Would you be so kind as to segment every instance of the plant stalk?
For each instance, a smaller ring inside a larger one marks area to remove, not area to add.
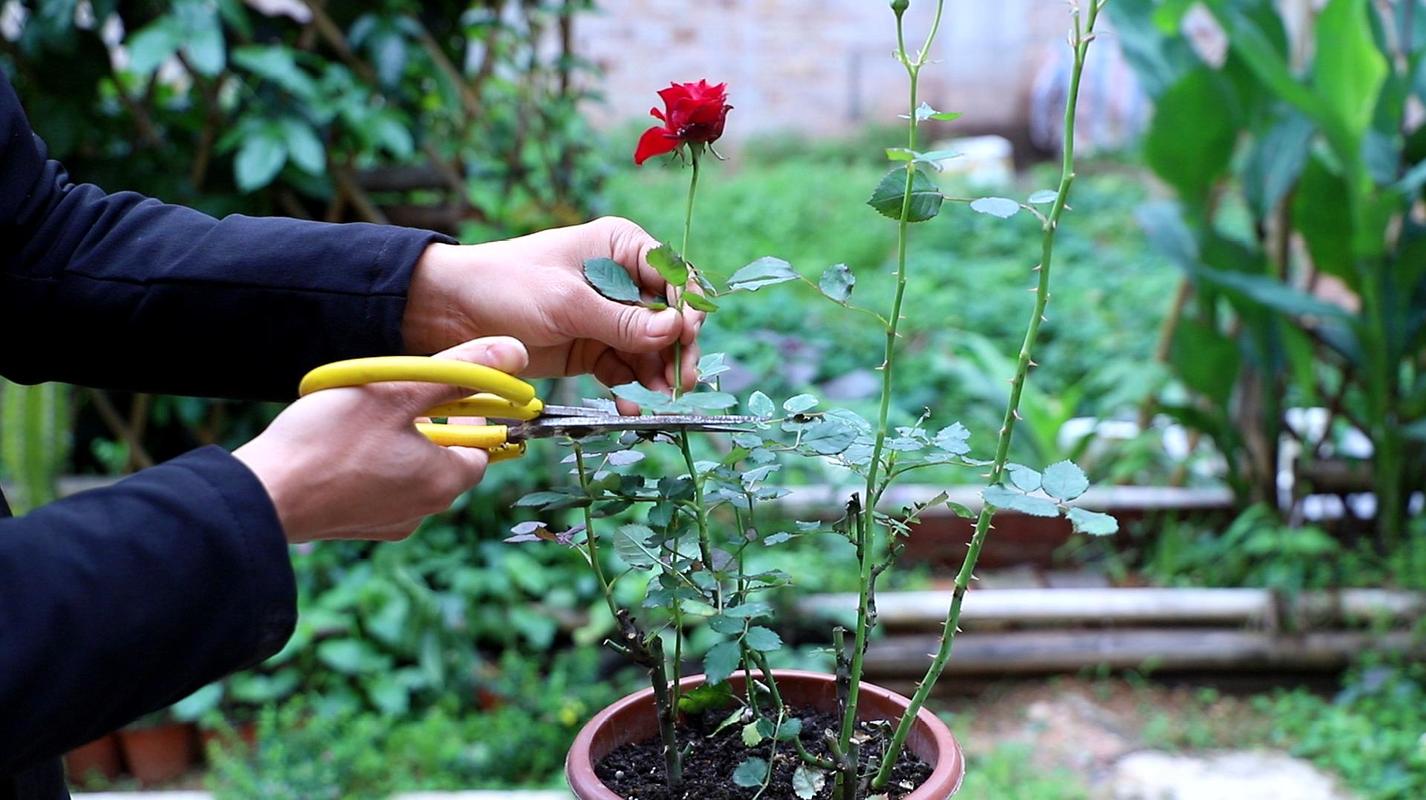
[[[1082,23],[1079,9],[1074,10],[1074,59],[1064,118],[1062,169],[1056,199],[1042,227],[1042,251],[1033,309],[1018,359],[989,477],[989,485],[997,485],[1004,474],[1022,393],[1031,363],[1031,354],[1036,343],[1048,301],[1053,252],[1059,219],[1063,213],[1074,177],[1074,141],[1077,100],[1086,54],[1103,0],[1090,0],[1087,14]],[[965,595],[993,518],[994,508],[987,502],[980,511],[969,548],[957,577],[938,649],[899,722],[872,783],[873,790],[885,787],[914,722],[945,666],[951,653]]]

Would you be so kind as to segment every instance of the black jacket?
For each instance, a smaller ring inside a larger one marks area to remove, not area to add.
[[[0,73],[0,375],[17,382],[63,381],[101,387],[237,398],[290,399],[301,373],[327,360],[402,351],[399,329],[412,268],[425,246],[441,237],[428,232],[374,225],[331,225],[286,219],[233,216],[221,220],[131,193],[107,194],[96,186],[72,183],[30,128],[14,90]],[[290,635],[295,619],[295,586],[283,533],[267,494],[254,475],[223,449],[209,447],[132,476],[112,487],[77,495],[16,518],[0,518],[0,799],[67,797],[58,759],[62,753],[276,652]]]

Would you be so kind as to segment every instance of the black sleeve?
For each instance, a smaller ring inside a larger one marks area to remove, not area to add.
[[[274,654],[290,636],[296,617],[295,582],[281,525],[261,483],[241,462],[220,448],[209,447],[137,474],[113,486],[73,496],[19,518],[0,520],[0,775],[17,772],[173,702],[209,682]]]
[[[287,399],[305,370],[329,360],[402,351],[400,328],[412,268],[428,243],[452,240],[427,231],[369,224],[337,225],[280,218],[227,217],[222,220],[128,192],[108,194],[94,185],[72,184],[60,163],[47,159],[43,143],[34,135],[12,87],[0,73],[0,373],[18,382],[62,381],[101,387],[239,398]]]

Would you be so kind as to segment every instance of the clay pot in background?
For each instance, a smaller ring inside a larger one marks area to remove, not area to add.
[[[625,800],[604,785],[595,774],[594,766],[614,749],[624,744],[645,740],[656,735],[658,730],[652,688],[631,694],[599,712],[579,733],[566,759],[566,777],[578,800]],[[964,762],[960,748],[946,725],[923,706],[906,742],[911,752],[933,767],[933,773],[922,786],[906,796],[905,800],[948,800],[958,789],[964,773]],[[835,676],[821,673],[789,670],[774,670],[781,694],[788,705],[827,711],[836,709]],[[862,683],[857,717],[863,720],[897,720],[910,703],[907,698],[871,684]],[[739,672],[727,680],[735,693],[743,692],[745,675]],[[702,676],[690,676],[679,684],[687,690],[702,684]],[[698,786],[686,786],[693,796],[697,796]]]
[[[182,775],[196,761],[195,730],[190,723],[169,722],[147,727],[126,728],[118,733],[124,758],[130,772],[141,784],[148,786],[172,780]]]
[[[118,777],[122,770],[118,740],[116,734],[107,734],[72,750],[63,757],[68,778],[71,783],[81,785],[97,776],[106,781],[111,781]]]

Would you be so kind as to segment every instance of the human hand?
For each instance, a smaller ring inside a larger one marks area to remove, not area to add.
[[[319,391],[297,401],[281,413],[262,434],[233,453],[255,473],[269,493],[290,542],[337,538],[399,540],[411,534],[425,516],[445,510],[459,495],[481,481],[489,458],[483,449],[436,446],[417,431],[412,422],[430,407],[468,395],[470,390],[441,384],[396,382]],[[481,364],[512,373],[524,371],[529,359],[523,344],[506,336],[469,341],[434,356]]]
[[[668,391],[674,382],[674,342],[682,342],[683,384],[691,387],[696,380],[697,334],[705,315],[692,309],[656,311],[607,300],[586,283],[582,265],[588,258],[605,257],[622,264],[645,292],[674,299],[683,287],[669,287],[647,261],[647,253],[660,244],[629,220],[607,217],[582,225],[553,229],[510,240],[467,246],[433,244],[427,248],[413,274],[403,329],[407,349],[414,353],[430,352],[478,336],[505,335],[520,339],[529,349],[528,377],[549,377],[591,373],[608,386],[637,381],[654,390]]]

